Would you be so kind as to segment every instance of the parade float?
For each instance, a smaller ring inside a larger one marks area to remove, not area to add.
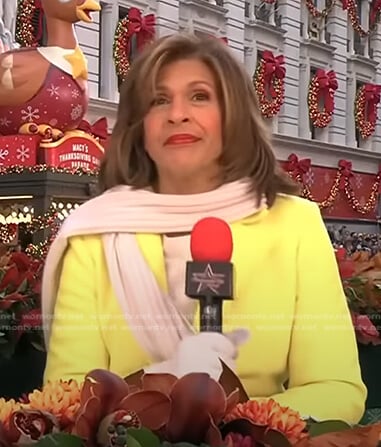
[[[77,41],[74,24],[80,21],[92,22],[91,13],[100,11],[100,4],[94,0],[77,1],[43,0],[19,0],[18,5],[16,36],[18,46],[9,50],[9,39],[2,42],[0,58],[0,163],[1,189],[0,206],[1,242],[7,244],[17,240],[20,228],[32,236],[28,239],[41,251],[48,245],[49,230],[57,221],[57,216],[62,219],[75,207],[95,194],[96,175],[107,144],[108,134],[107,120],[103,117],[95,123],[88,123],[85,118],[89,102],[87,61]],[[35,25],[37,18],[37,23],[44,24],[46,37],[44,45],[40,45],[40,30]]]
[[[45,354],[41,336],[40,305],[40,291],[41,275],[45,254],[61,223],[72,209],[96,194],[97,173],[106,148],[109,134],[107,121],[104,117],[93,123],[87,122],[85,118],[89,103],[87,61],[77,42],[74,24],[80,21],[92,22],[91,14],[100,11],[100,4],[94,0],[77,1],[45,0],[4,0],[0,11],[10,11],[13,4],[17,10],[16,45],[6,27],[5,17],[0,17],[0,172],[1,189],[0,210],[0,396],[17,397],[41,384],[45,360]],[[44,24],[46,39],[42,42],[39,26]]]

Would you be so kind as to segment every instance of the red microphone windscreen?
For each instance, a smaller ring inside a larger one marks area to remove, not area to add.
[[[204,262],[229,262],[232,256],[233,246],[232,234],[229,225],[224,221],[217,218],[211,217],[202,219],[196,223],[192,229],[190,247],[193,261]]]

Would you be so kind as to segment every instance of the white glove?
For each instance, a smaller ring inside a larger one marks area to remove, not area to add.
[[[238,355],[238,347],[248,340],[249,336],[249,332],[244,329],[239,329],[226,334],[210,332],[204,332],[186,337],[179,344],[175,354],[172,358],[166,361],[152,365],[144,370],[147,373],[169,373],[174,375],[179,378],[187,374],[194,372],[199,372],[208,373],[212,379],[218,380],[222,372],[222,368],[221,359],[225,362],[230,369],[235,370],[235,361]]]

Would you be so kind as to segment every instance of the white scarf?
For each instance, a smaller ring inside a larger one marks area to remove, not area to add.
[[[189,195],[170,195],[158,194],[145,190],[135,190],[128,186],[119,186],[85,203],[71,214],[64,222],[59,233],[50,248],[45,265],[42,287],[42,311],[46,346],[48,347],[63,259],[70,237],[97,234],[102,236],[109,274],[112,285],[129,327],[143,348],[156,362],[170,358],[180,340],[195,330],[185,317],[179,313],[172,300],[161,290],[138,245],[135,234],[139,233],[162,234],[174,232],[190,232],[197,221],[206,217],[216,217],[231,223],[249,216],[267,207],[265,197],[257,208],[257,196],[249,190],[251,185],[247,179],[224,185],[211,192]],[[165,325],[165,330],[157,330]],[[150,319],[142,318],[149,315]]]

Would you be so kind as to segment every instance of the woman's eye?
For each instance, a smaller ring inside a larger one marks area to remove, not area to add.
[[[167,99],[163,97],[157,97],[159,98],[155,98],[152,102],[151,105],[154,106],[165,104],[167,101]]]
[[[193,99],[197,101],[201,101],[208,100],[210,96],[209,95],[208,93],[204,92],[199,92],[193,95]]]

